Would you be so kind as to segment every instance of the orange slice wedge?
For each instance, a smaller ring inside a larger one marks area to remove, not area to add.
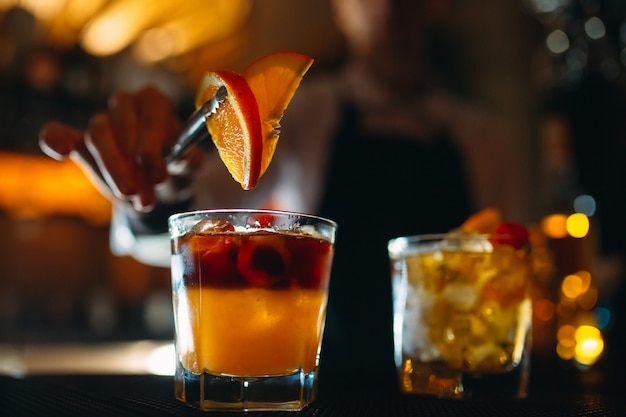
[[[214,115],[208,118],[206,124],[215,145],[224,164],[234,179],[246,190],[256,186],[261,175],[261,166],[263,151],[263,144],[261,122],[257,101],[247,81],[239,74],[229,71],[215,71],[205,74],[195,100],[196,107],[199,107],[212,98],[221,86],[225,86],[227,90],[227,98],[220,106]]]
[[[276,52],[265,56],[253,62],[244,69],[241,74],[248,82],[257,100],[262,127],[263,143],[263,149],[261,175],[266,171],[273,157],[277,144],[280,132],[280,122],[304,75],[312,65],[314,59],[305,55],[293,52]]]
[[[496,208],[488,207],[473,214],[466,219],[461,226],[461,229],[465,231],[471,231],[481,233],[493,233],[498,225],[502,222],[501,212]]]
[[[275,152],[280,132],[280,121],[303,77],[313,63],[313,59],[305,55],[292,52],[274,52],[253,62],[244,69],[240,75],[230,71],[216,71],[206,73],[197,92],[195,103],[197,109],[213,97],[221,85],[227,88],[227,97],[215,114],[207,119],[207,127],[218,150],[222,160],[233,177],[245,189],[254,188],[269,165]]]

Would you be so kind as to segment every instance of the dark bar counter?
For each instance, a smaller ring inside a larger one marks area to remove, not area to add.
[[[547,369],[536,371],[531,378],[530,395],[527,399],[506,401],[448,400],[431,397],[400,394],[397,387],[376,375],[352,375],[351,382],[332,374],[321,375],[319,398],[310,406],[299,412],[254,412],[241,414],[252,416],[262,415],[338,417],[423,416],[495,416],[553,416],[558,417],[581,416],[625,416],[626,408],[622,387],[615,378],[621,378],[621,370],[613,376],[601,369],[584,372]],[[173,377],[149,375],[41,375],[16,378],[8,376],[0,377],[0,416],[44,416],[88,416],[93,417],[158,416],[239,415],[232,412],[203,412],[193,409],[173,398]]]

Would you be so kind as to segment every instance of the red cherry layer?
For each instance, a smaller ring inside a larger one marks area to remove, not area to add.
[[[203,227],[198,234],[192,232],[176,240],[174,246],[174,253],[183,255],[184,262],[186,269],[183,277],[185,285],[192,287],[245,287],[286,288],[294,286],[305,288],[319,288],[327,284],[333,251],[332,244],[322,239],[304,235],[278,233],[270,231],[261,231],[250,233],[241,233],[222,228],[218,234]]]

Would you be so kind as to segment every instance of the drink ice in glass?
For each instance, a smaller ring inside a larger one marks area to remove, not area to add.
[[[263,410],[300,409],[312,401],[316,393],[316,377],[325,318],[329,278],[334,249],[335,223],[321,218],[292,213],[269,211],[229,210],[183,213],[171,217],[173,302],[176,328],[176,362],[175,389],[177,398],[205,410]]]
[[[527,388],[531,325],[531,301],[529,291],[531,268],[527,247],[514,247],[499,237],[460,232],[441,235],[402,237],[390,241],[388,246],[391,264],[394,296],[394,332],[395,358],[401,390],[406,393],[428,394],[453,398],[519,398],[527,396]]]

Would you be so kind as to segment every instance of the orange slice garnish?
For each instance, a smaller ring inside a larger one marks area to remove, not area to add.
[[[312,65],[314,59],[305,55],[293,52],[276,52],[258,59],[246,67],[241,74],[248,82],[257,100],[262,127],[263,143],[263,149],[261,175],[265,172],[273,157],[277,144],[280,132],[280,122],[304,75]]]
[[[215,114],[208,118],[206,124],[215,145],[224,164],[234,179],[245,189],[250,189],[256,186],[261,175],[261,166],[263,151],[263,144],[261,124],[257,102],[248,82],[239,74],[229,71],[216,71],[205,74],[195,100],[196,107],[199,107],[212,98],[221,86],[225,86],[227,91],[227,98],[219,107]]]
[[[472,231],[480,233],[493,233],[498,225],[502,222],[501,212],[496,208],[488,207],[473,214],[466,219],[461,226],[461,229],[465,231]]]
[[[255,61],[245,68],[240,75],[230,71],[216,71],[206,73],[197,92],[195,103],[197,109],[213,97],[221,85],[227,88],[227,97],[215,114],[207,119],[207,127],[218,150],[222,160],[233,177],[245,189],[250,189],[256,186],[260,177],[267,169],[274,155],[280,131],[280,121],[303,77],[312,64],[313,59],[305,55],[292,52],[277,52],[265,56]]]

